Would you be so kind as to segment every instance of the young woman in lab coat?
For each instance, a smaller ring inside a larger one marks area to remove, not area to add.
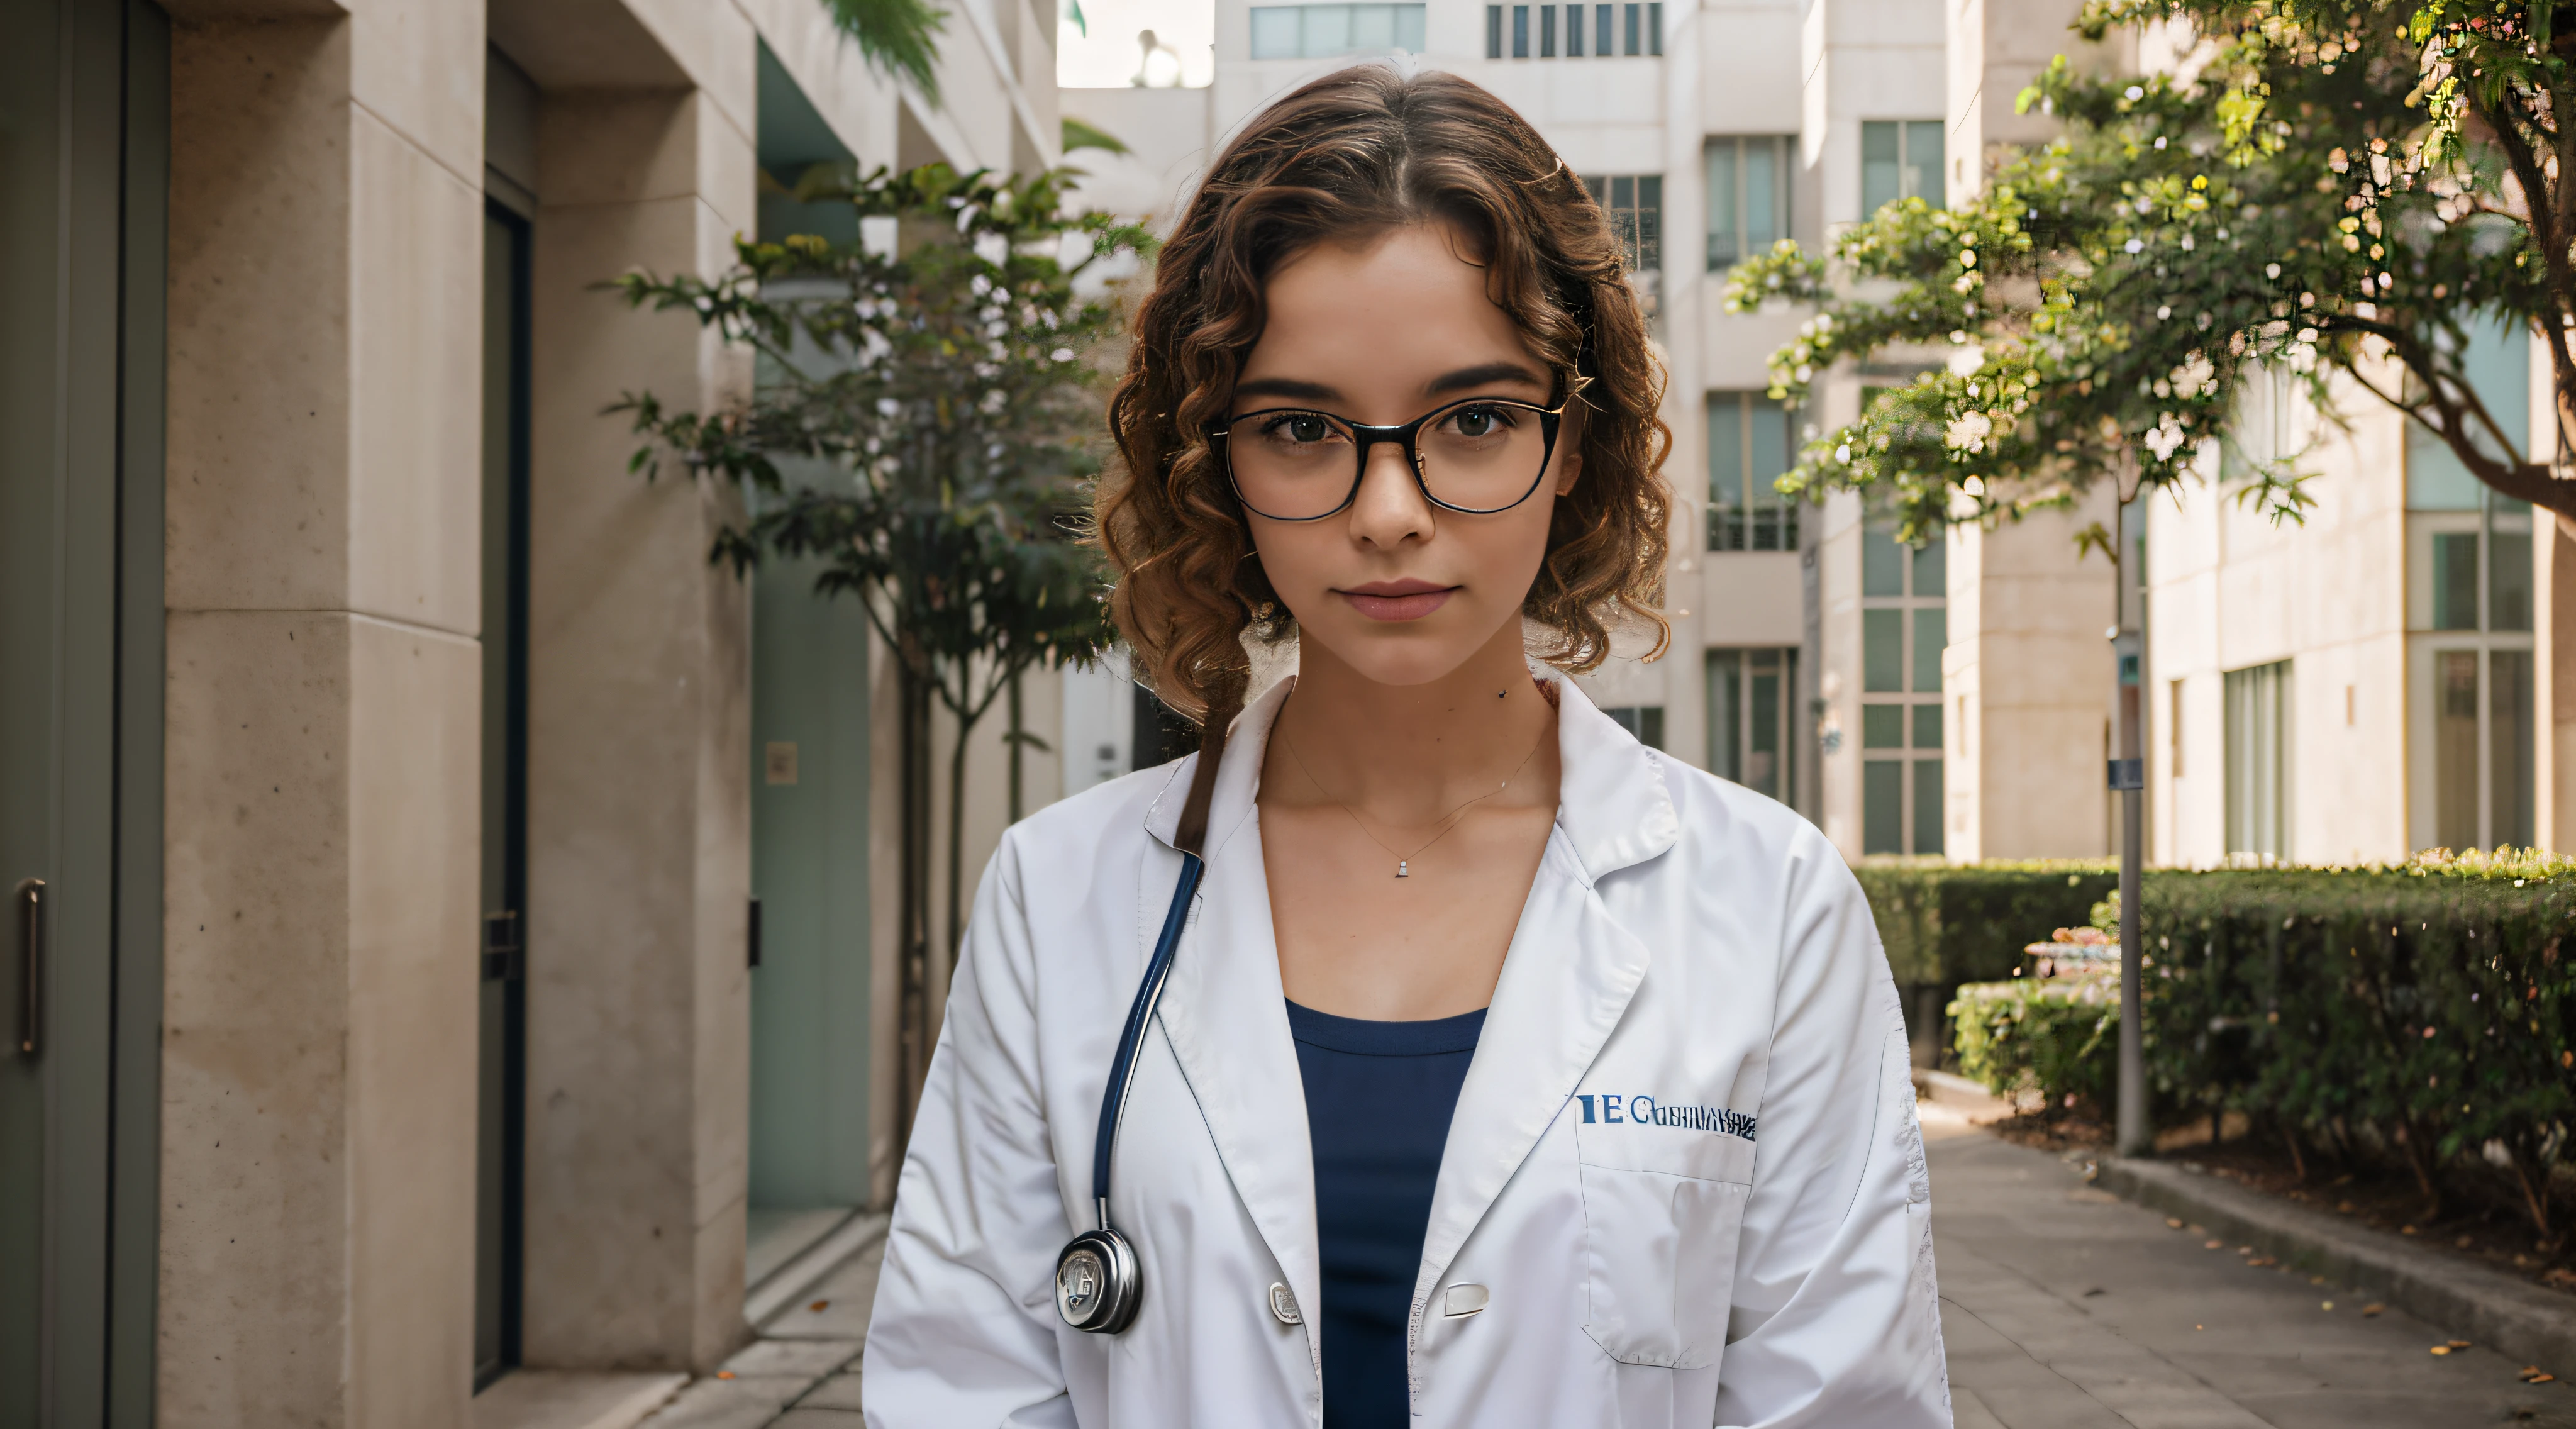
[[[1898,1001],[1861,894],[1833,847],[1789,809],[1644,746],[1561,675],[1600,663],[1615,625],[1657,633],[1668,514],[1661,379],[1612,229],[1577,177],[1515,112],[1465,80],[1364,65],[1314,82],[1251,121],[1217,159],[1164,248],[1111,416],[1121,467],[1103,482],[1097,519],[1135,672],[1206,729],[1203,752],[1072,797],[1009,830],[982,881],[902,1174],[862,1375],[871,1426],[1280,1426],[1817,1426],[1900,1429],[1949,1424],[1922,1156]],[[1113,1060],[1188,850],[1205,858],[1153,1017],[1138,1042],[1111,1165],[1108,1218],[1134,1248],[1142,1301],[1120,1333],[1080,1333],[1059,1307],[1058,1251],[1093,1225],[1094,1142]],[[1253,658],[1294,643],[1295,675],[1255,691]]]

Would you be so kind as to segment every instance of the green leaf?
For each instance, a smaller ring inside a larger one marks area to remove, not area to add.
[[[1127,154],[1131,152],[1129,146],[1109,133],[1079,118],[1068,116],[1061,120],[1063,150],[1068,153],[1085,148],[1097,148],[1116,154]]]
[[[935,108],[942,103],[937,71],[938,57],[937,38],[946,23],[946,13],[928,0],[825,0],[836,28],[854,41],[872,68],[887,76],[907,81]]]

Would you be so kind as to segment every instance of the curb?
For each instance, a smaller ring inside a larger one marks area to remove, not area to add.
[[[2131,1201],[2203,1224],[2213,1233],[2252,1246],[2286,1264],[2378,1296],[2407,1314],[2536,1365],[2564,1379],[2576,1378],[2576,1300],[2297,1204],[2285,1202],[2177,1164],[2105,1156],[2098,1164],[2094,1183]]]

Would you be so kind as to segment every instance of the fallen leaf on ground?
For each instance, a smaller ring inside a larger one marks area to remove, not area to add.
[[[2184,1222],[2178,1218],[2167,1218],[2165,1223],[2170,1229],[2181,1230],[2184,1226]]]
[[[2429,1353],[2435,1356],[2446,1356],[2452,1352],[2448,1346],[2438,1345],[2430,1347]]]
[[[2321,1302],[2321,1309],[2329,1312],[2334,1309],[2334,1302],[2330,1300]]]
[[[2374,1317],[2384,1313],[2385,1308],[2384,1304],[2374,1302],[2365,1306],[2360,1313],[2366,1317]]]
[[[2204,1243],[2204,1249],[2213,1250],[2219,1249],[2223,1247],[2223,1241],[2213,1239]]]
[[[715,1377],[720,1380],[732,1380],[737,1377],[733,1371],[720,1370],[716,1372]]]
[[[830,1302],[829,1300],[816,1300],[809,1305],[809,1311],[818,1313],[826,1309]]]
[[[2469,1340],[2454,1339],[2446,1342],[2448,1348],[2455,1351],[2469,1349],[2473,1343]]]

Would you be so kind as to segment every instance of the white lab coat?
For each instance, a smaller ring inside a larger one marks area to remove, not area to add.
[[[1908,1429],[1951,1423],[1928,1223],[1928,1184],[1898,999],[1857,882],[1821,833],[1782,805],[1650,751],[1561,681],[1562,800],[1448,1130],[1414,1295],[1409,1378],[1417,1423],[1482,1429],[1744,1425]],[[1115,1158],[1112,1215],[1144,1269],[1141,1313],[1121,1336],[1082,1335],[1058,1320],[1052,1278],[1059,1248],[1093,1219],[1089,1193],[1097,1115],[1116,1041],[1182,865],[1170,842],[1196,757],[1093,788],[1010,829],[982,881],[902,1174],[862,1368],[866,1423],[881,1429],[1080,1425],[1100,1429],[1318,1425],[1321,1421],[1320,1269],[1308,1116],[1275,954],[1255,798],[1261,755],[1285,685],[1250,705],[1222,757],[1211,806],[1206,877],[1136,1072]],[[1272,1312],[1274,1283],[1308,1311],[1293,1325]]]

